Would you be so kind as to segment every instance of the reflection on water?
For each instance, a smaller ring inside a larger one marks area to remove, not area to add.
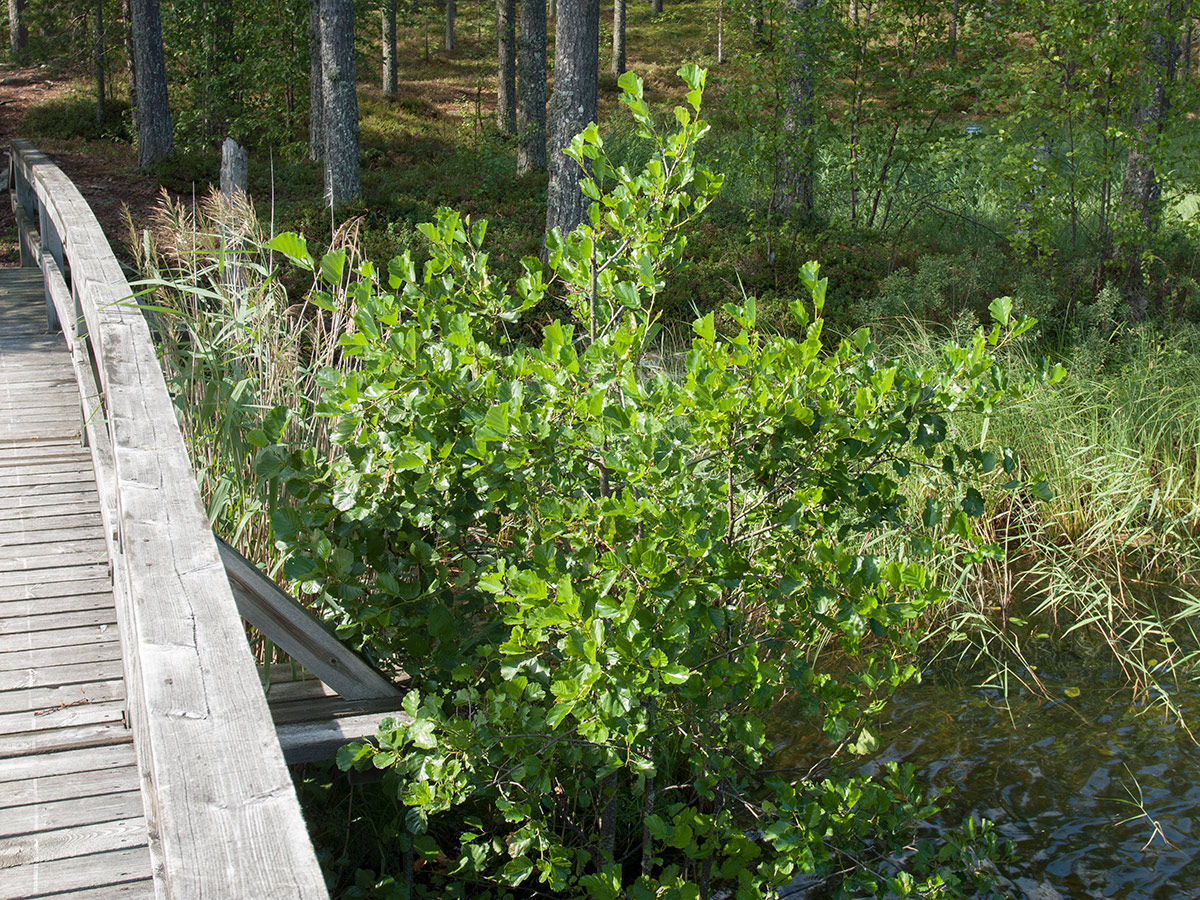
[[[920,780],[953,790],[945,799],[944,823],[957,825],[968,812],[992,819],[1002,837],[1015,843],[1017,858],[1002,865],[1014,896],[1031,899],[1094,898],[1117,900],[1200,898],[1200,750],[1184,728],[1172,723],[1159,709],[1133,706],[1129,692],[1100,680],[1070,699],[1070,684],[1046,684],[1059,699],[1050,700],[1024,692],[1004,698],[996,691],[931,684],[910,687],[893,705],[882,726],[882,748],[866,769],[897,759],[915,764]],[[1200,695],[1178,701],[1193,712],[1189,722],[1200,722]]]

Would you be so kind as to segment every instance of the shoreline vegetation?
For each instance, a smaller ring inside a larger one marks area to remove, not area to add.
[[[1200,171],[1191,58],[1174,74],[1172,118],[1151,147],[1143,139],[1152,14],[1104,19],[1090,5],[1021,2],[1019,29],[974,4],[855,3],[818,31],[822,77],[804,109],[783,112],[796,79],[787,6],[766,8],[766,33],[747,27],[753,8],[723,4],[722,65],[715,60],[716,2],[668,3],[665,12],[628,9],[630,74],[600,77],[600,120],[572,145],[571,157],[592,167],[584,192],[602,213],[571,234],[545,237],[545,175],[516,175],[516,142],[494,124],[494,10],[460,5],[454,52],[425,47],[437,10],[415,9],[401,29],[399,92],[386,98],[377,86],[378,16],[358,23],[363,199],[334,215],[321,204],[321,169],[307,159],[303,92],[307,51],[297,23],[275,22],[290,51],[270,61],[247,58],[241,77],[262,79],[261,107],[244,91],[222,112],[217,74],[167,20],[169,70],[184,79],[176,110],[178,155],[153,173],[165,195],[128,213],[127,240],[215,528],[319,611],[350,645],[410,678],[409,725],[383,722],[375,742],[344,749],[338,769],[308,766],[297,780],[335,897],[699,897],[768,895],[802,872],[847,896],[988,896],[1007,852],[985,821],[916,841],[940,801],[902,765],[856,775],[854,762],[875,749],[874,719],[895,690],[924,675],[1035,693],[1089,668],[1119,673],[1138,703],[1192,729],[1176,696],[1195,676],[1200,585]],[[136,184],[120,77],[109,77],[108,122],[96,126],[87,87],[28,111],[24,133],[55,153],[96,154]],[[810,759],[776,772],[765,719],[785,701],[812,734]],[[250,199],[208,192],[226,131],[251,146]],[[1159,191],[1138,208],[1128,188],[1144,155]],[[781,207],[781,182],[804,160],[809,180]],[[263,665],[284,662],[273,647],[253,639]]]

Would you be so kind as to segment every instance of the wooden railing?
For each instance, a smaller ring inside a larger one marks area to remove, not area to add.
[[[158,896],[185,900],[284,900],[328,897],[283,757],[216,542],[208,526],[185,447],[146,322],[95,217],[73,183],[30,142],[18,140],[12,144],[9,184],[19,228],[22,265],[39,265],[45,276],[50,327],[61,324],[71,350],[81,394],[86,432],[96,469],[122,639],[130,726],[134,733]]]

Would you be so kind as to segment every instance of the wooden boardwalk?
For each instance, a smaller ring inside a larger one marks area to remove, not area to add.
[[[346,741],[372,734],[381,715],[399,710],[403,692],[396,683],[345,647],[317,618],[237,552],[213,537],[146,320],[97,222],[77,189],[48,157],[26,141],[12,141],[8,186],[18,229],[22,269],[0,269],[0,899],[61,897],[175,900],[325,900],[329,897],[286,763],[328,758]],[[296,684],[271,686],[269,704],[246,639],[248,622],[313,676]]]
[[[0,898],[129,898],[154,896],[139,774],[130,730],[123,723],[126,699],[111,576],[91,455],[81,444],[81,400],[63,335],[48,332],[42,275],[38,269],[0,269]]]

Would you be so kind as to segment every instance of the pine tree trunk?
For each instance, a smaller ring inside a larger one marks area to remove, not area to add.
[[[309,158],[313,161],[324,160],[325,148],[323,77],[322,70],[320,9],[322,0],[309,0],[309,11],[310,89],[309,128]]]
[[[384,96],[391,97],[396,96],[398,89],[396,26],[396,0],[383,0],[381,8],[382,60],[382,91]]]
[[[660,15],[663,11],[663,0],[651,0],[652,15]]]
[[[1193,18],[1190,16],[1185,20],[1183,44],[1181,55],[1180,63],[1178,67],[1181,80],[1187,81],[1191,79],[1192,75],[1192,68],[1191,64],[1194,24]]]
[[[445,0],[445,26],[444,49],[450,51],[454,49],[454,28],[456,12],[456,0]]]
[[[812,133],[815,117],[815,100],[814,85],[816,42],[815,35],[817,0],[784,0],[783,10],[788,40],[783,105],[783,122],[776,162],[775,184],[772,205],[776,211],[802,220],[810,218],[815,206],[814,192],[815,146]]]
[[[1170,106],[1168,86],[1174,79],[1174,72],[1179,49],[1168,13],[1170,2],[1159,2],[1152,21],[1147,23],[1140,81],[1141,97],[1133,112],[1133,135],[1122,186],[1122,202],[1128,212],[1135,217],[1147,231],[1157,230],[1161,189],[1155,168],[1154,149],[1165,129]]]
[[[579,132],[596,119],[598,95],[599,0],[560,0],[556,28],[555,77],[549,112],[549,179],[547,201],[547,231],[557,228],[565,235],[583,221],[586,213],[586,200],[580,190],[581,168],[562,152]]]
[[[1122,252],[1128,266],[1127,299],[1133,319],[1143,319],[1148,309],[1148,297],[1142,276],[1141,257],[1147,237],[1158,230],[1161,212],[1161,188],[1156,167],[1155,153],[1166,126],[1170,107],[1168,87],[1174,80],[1179,48],[1177,40],[1179,8],[1169,0],[1157,0],[1151,7],[1146,24],[1140,79],[1141,97],[1133,111],[1132,135],[1122,187],[1121,201],[1127,220],[1140,224],[1142,235],[1137,239],[1127,242]]]
[[[515,134],[517,130],[516,57],[516,34],[517,0],[496,0],[498,55],[497,123],[500,131],[507,134]]]
[[[155,0],[130,0],[131,26],[135,60],[136,92],[138,107],[137,118],[138,168],[142,171],[148,170],[156,163],[174,155],[174,149],[166,77],[159,2]]]
[[[948,28],[948,43],[947,54],[949,62],[953,65],[956,61],[957,57],[957,43],[959,8],[959,0],[953,0],[949,15]]]
[[[97,95],[97,123],[102,126],[106,119],[106,82],[104,38],[103,0],[97,0],[95,14],[94,52],[96,69]]]
[[[626,71],[626,0],[614,0],[613,15],[613,29],[612,62],[611,69],[613,75],[618,77]]]
[[[750,19],[751,40],[755,46],[761,46],[765,44],[765,14],[763,0],[748,0]]]
[[[518,42],[519,89],[517,114],[519,139],[517,157],[517,170],[519,175],[546,168],[546,59],[547,31],[546,0],[521,0]]]
[[[360,195],[360,173],[359,130],[354,51],[354,14],[352,0],[321,0],[321,52],[325,142],[325,202],[335,207],[357,200]]]
[[[27,44],[27,29],[23,21],[24,0],[8,0],[8,5],[11,54],[15,55],[24,50]]]
[[[136,66],[136,55],[134,50],[132,20],[132,13],[130,9],[130,0],[123,0],[122,11],[126,27],[124,31],[125,35],[126,53],[127,82],[129,94],[131,118],[131,127],[134,134],[138,132],[138,114]]]

